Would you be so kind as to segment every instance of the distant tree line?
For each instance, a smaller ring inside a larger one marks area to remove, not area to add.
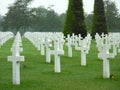
[[[55,32],[53,31],[61,32],[65,26],[65,18],[68,17],[69,17],[68,20],[73,19],[66,14],[67,13],[58,14],[52,9],[52,5],[50,5],[47,9],[42,6],[41,6],[37,8],[29,8],[28,5],[33,1],[31,0],[17,0],[14,2],[15,3],[11,5],[7,8],[9,9],[7,14],[4,16],[0,16],[0,30],[8,31],[9,30],[14,32],[14,33],[19,30],[20,31],[23,33],[26,31],[33,31],[50,32]],[[115,2],[109,1],[110,0],[105,0],[104,3],[105,7],[105,11],[106,19],[107,23],[108,31],[117,32],[115,31],[120,32],[120,13],[119,13],[117,8],[116,7]],[[85,14],[85,22],[87,27],[87,31],[90,32],[91,32],[92,27],[93,13],[89,14]],[[73,11],[74,15],[78,16],[79,12],[79,10],[75,12],[74,13]],[[76,21],[80,21],[81,19],[78,17],[76,17]],[[79,7],[79,5],[76,0],[72,0],[70,1],[75,1],[74,3],[78,4]],[[75,6],[73,9],[78,9],[82,7],[80,7],[76,8]],[[76,30],[81,27],[82,26],[78,26],[77,28],[76,26]],[[79,32],[79,30],[75,32]],[[69,28],[68,31],[69,33]],[[81,12],[83,12],[82,10]],[[68,22],[70,21],[66,21]],[[83,18],[84,20],[84,17]]]
[[[108,31],[113,32],[120,32],[120,15],[119,11],[116,6],[115,2],[107,0],[105,0],[104,3],[105,7],[104,5],[105,9],[106,20]],[[92,22],[91,24],[93,17],[93,13],[89,14],[85,14],[85,19],[87,26],[88,32],[91,32],[92,26]]]
[[[8,12],[5,16],[1,16],[0,21],[0,27],[1,27],[3,31],[7,31],[9,30],[14,32],[15,34],[17,31],[21,31],[19,32],[24,33],[26,31],[33,31],[50,32],[61,32],[62,30],[62,29],[64,22],[65,18],[65,14],[64,13],[60,15],[55,12],[52,8],[52,5],[50,5],[47,9],[41,6],[37,8],[29,8],[28,5],[33,1],[31,0],[16,0],[13,4],[8,7]]]

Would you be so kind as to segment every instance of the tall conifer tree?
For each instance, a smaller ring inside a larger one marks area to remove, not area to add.
[[[102,33],[107,34],[108,33],[107,29],[106,18],[105,17],[104,4],[103,0],[95,0],[94,7],[94,11],[92,25],[92,30],[91,34],[94,39],[94,37],[97,32],[100,36]]]
[[[87,35],[87,31],[85,21],[84,15],[83,6],[82,0],[69,0],[69,3],[67,12],[66,19],[63,32],[65,35],[66,36],[68,34],[73,34],[71,33],[77,34],[75,35],[81,34],[82,37],[85,37]]]

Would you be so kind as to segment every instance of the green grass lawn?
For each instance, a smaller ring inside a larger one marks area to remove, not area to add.
[[[0,90],[120,90],[120,54],[118,54],[115,58],[110,60],[110,70],[111,74],[113,74],[116,76],[112,79],[103,79],[102,76],[102,60],[98,59],[97,56],[97,51],[98,53],[95,43],[95,41],[92,41],[91,48],[89,53],[87,56],[87,66],[81,66],[80,63],[80,51],[77,51],[73,49],[73,57],[71,58],[70,59],[67,55],[67,49],[66,45],[64,48],[65,52],[65,55],[62,55],[61,58],[61,73],[54,73],[54,59],[52,56],[52,63],[49,64],[45,62],[45,56],[41,56],[40,53],[27,39],[23,38],[23,47],[24,51],[20,54],[25,56],[25,61],[20,63],[21,65],[21,84],[19,85],[13,85],[12,82],[12,62],[8,62],[7,60],[7,56],[11,55],[10,49],[12,45],[14,39],[11,39],[3,45],[0,49]]]

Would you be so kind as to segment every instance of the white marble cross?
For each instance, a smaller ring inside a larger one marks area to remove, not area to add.
[[[87,37],[83,39],[81,39],[81,36],[79,40],[78,38],[79,42],[79,46],[76,46],[76,50],[80,50],[81,52],[81,64],[82,66],[86,66],[86,53],[87,55],[90,48],[91,37],[87,36],[89,37]]]
[[[68,57],[72,57],[72,43],[70,35],[68,34],[66,39],[67,41],[66,46],[67,44],[68,50]]]
[[[45,44],[45,40],[42,38],[40,42],[41,50],[41,55],[45,55],[45,48],[44,50]]]
[[[16,37],[16,38],[15,38],[14,43],[11,50],[12,52],[12,56],[8,56],[7,58],[9,62],[10,60],[12,63],[12,73],[13,71],[12,76],[13,80],[13,84],[18,85],[20,84],[20,62],[23,61],[24,61],[24,56],[20,56],[20,51],[24,50],[20,48],[20,46],[19,41],[15,41],[18,40],[19,40],[19,39],[15,39],[18,38],[19,36],[18,34],[18,37],[17,36],[16,34]]]
[[[71,41],[72,45],[74,46],[76,43],[76,35],[73,33],[72,32]]]
[[[48,38],[45,42],[46,50],[46,62],[49,63],[51,62],[51,58],[50,55],[51,57],[50,50],[51,46],[52,48],[52,41],[49,39]]]
[[[11,61],[12,63],[12,73],[13,71],[12,76],[13,80],[13,84],[18,85],[20,84],[20,62],[23,61],[24,61],[24,56],[8,56],[8,61]]]
[[[114,58],[114,54],[110,54],[107,49],[108,49],[107,46],[108,45],[103,45],[103,49],[101,53],[100,52],[101,56],[100,54],[99,58],[100,56],[103,61],[103,78],[109,78],[110,76],[110,71],[109,60],[107,59],[112,58]]]
[[[13,44],[13,45],[11,49],[12,55],[15,56],[19,56],[20,54],[20,52],[24,51],[22,50],[24,49],[16,44]]]
[[[109,49],[108,40],[107,36],[103,36],[103,34],[101,38],[100,37],[96,38],[96,41],[98,49],[99,50],[98,57],[103,60],[103,78],[110,78],[110,71],[109,60],[107,59],[112,58],[114,58],[114,54],[113,53],[109,53]],[[99,39],[98,40],[98,38],[99,38]]]
[[[88,46],[86,44],[86,40],[82,40],[81,45],[81,64],[82,66],[86,66],[86,55],[88,51],[88,47],[87,49]]]
[[[54,42],[54,50],[51,50],[51,54],[54,55],[55,59],[54,66],[54,71],[57,73],[61,72],[60,58],[61,57],[59,56],[64,54],[64,51],[59,49],[59,44],[58,46],[59,43],[56,39]]]

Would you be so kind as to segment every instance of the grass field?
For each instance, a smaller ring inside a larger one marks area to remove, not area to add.
[[[114,59],[110,59],[110,70],[111,74],[113,74],[116,76],[112,79],[103,79],[102,76],[102,60],[99,60],[97,57],[97,49],[95,45],[95,41],[92,41],[91,48],[89,53],[87,56],[87,66],[81,66],[80,63],[80,51],[77,51],[73,49],[73,57],[71,58],[70,59],[67,55],[67,47],[64,47],[65,53],[65,55],[62,55],[61,58],[61,73],[54,73],[54,57],[52,57],[52,63],[48,64],[45,61],[45,56],[41,56],[40,53],[27,39],[23,38],[23,47],[24,51],[20,54],[25,56],[25,61],[20,63],[21,65],[21,84],[19,85],[13,85],[12,82],[12,63],[7,61],[7,56],[11,55],[10,49],[13,42],[13,39],[11,39],[3,45],[0,49],[0,90],[120,90],[120,54],[117,55]]]

